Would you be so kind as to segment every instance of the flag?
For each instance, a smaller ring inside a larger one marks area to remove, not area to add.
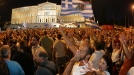
[[[94,15],[93,14],[92,5],[90,4],[88,3],[90,2],[78,0],[62,0],[61,5],[61,16],[64,16],[74,14],[79,14],[86,18],[93,17]]]

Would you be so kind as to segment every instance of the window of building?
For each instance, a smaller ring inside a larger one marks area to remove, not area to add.
[[[60,13],[57,13],[57,15],[60,15]]]
[[[36,20],[35,21],[36,23]]]
[[[18,24],[17,20],[16,23],[17,24]]]
[[[47,23],[47,18],[46,21]]]
[[[49,15],[49,12],[46,12],[46,15]]]
[[[40,21],[41,23],[41,18]]]

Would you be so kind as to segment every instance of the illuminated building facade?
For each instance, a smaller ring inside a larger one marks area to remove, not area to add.
[[[85,19],[83,19],[85,18],[80,15],[82,14],[73,14],[65,16],[60,16],[61,10],[61,5],[58,5],[54,3],[48,2],[44,2],[46,3],[42,3],[34,6],[29,6],[17,8],[12,9],[11,24],[21,24],[25,23],[30,24],[45,23],[56,22],[61,22],[66,23],[70,22],[68,23],[72,22],[70,23],[75,22],[84,22]]]

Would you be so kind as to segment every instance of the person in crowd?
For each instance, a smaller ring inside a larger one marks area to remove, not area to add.
[[[46,51],[42,49],[38,49],[35,53],[35,57],[34,58],[37,64],[38,62],[39,65],[37,70],[36,70],[34,75],[56,75],[57,71],[56,73],[56,66],[54,62],[53,61],[49,61],[48,59],[48,55]]]
[[[57,39],[54,43],[53,48],[53,54],[55,54],[56,60],[56,67],[57,65],[59,75],[63,75],[61,74],[63,73],[66,61],[66,57],[65,53],[67,48],[66,49],[66,45],[64,41],[62,39],[61,41],[62,35],[61,34],[57,34]]]
[[[28,53],[27,54],[27,49],[28,49],[26,41],[22,40],[18,43],[17,48],[18,46],[18,56],[17,54],[14,58],[14,61],[16,61],[20,64],[23,69],[25,73],[25,75],[33,75],[34,73],[34,66],[32,54]]]
[[[104,36],[103,35],[99,35],[98,39],[96,40],[101,43],[102,48],[100,49],[104,50],[105,49],[105,45]]]
[[[114,42],[114,46],[117,42],[120,46],[120,42],[119,38],[118,33],[113,32],[116,34],[115,37]]]
[[[67,35],[69,39],[73,44],[74,45],[76,46],[75,40],[74,41],[73,31],[71,31],[67,33]],[[76,41],[77,39],[75,37]],[[79,47],[79,46],[78,45],[78,47]]]
[[[36,36],[33,36],[31,41],[32,47],[32,54],[34,58],[35,56],[35,51],[38,49],[43,48],[39,45],[39,41],[40,37],[38,35],[34,35]]]
[[[74,68],[72,69],[69,68],[69,71],[64,71],[63,75],[69,75],[71,70],[72,70],[71,74],[76,75],[80,75],[81,73],[80,72],[80,68],[82,70],[87,67],[86,66],[85,63],[86,65],[90,57],[92,51],[90,50],[89,49],[89,44],[86,43],[88,42],[83,42],[82,46],[81,44],[78,50],[77,47],[74,46],[67,37],[63,31],[62,27],[60,25],[60,30],[63,37],[63,38],[70,49],[73,53],[74,55],[76,55],[74,54],[79,55],[80,58],[79,61],[72,65],[70,65]],[[85,71],[84,73],[86,73]],[[78,72],[80,73],[77,73]]]
[[[75,41],[76,44],[75,44],[79,49],[80,46],[81,44],[82,46],[83,41],[82,39],[82,35],[81,34],[77,34],[77,39]]]
[[[10,74],[7,64],[6,63],[2,58],[0,54],[0,75],[10,75]]]
[[[97,69],[99,68],[99,64],[98,66],[100,59],[101,61],[102,56],[106,53],[102,50],[100,49],[102,49],[102,45],[101,42],[95,42],[94,46],[94,50],[95,50],[91,57],[89,61],[91,61],[92,64],[93,62],[93,66],[96,70]]]
[[[124,41],[124,40],[128,41],[125,39],[125,35],[122,33],[121,32],[119,39],[123,47],[123,48],[125,55],[125,59],[123,64],[120,70],[119,75],[126,75],[129,70],[133,65],[134,67],[134,49],[132,45],[130,48],[127,47],[125,42]]]
[[[90,75],[91,75],[93,74],[87,71],[89,71],[88,66],[88,61],[90,57],[90,49],[89,51],[88,49],[89,52],[87,52],[85,59],[83,59],[81,58],[83,54],[83,53],[80,52],[82,51],[77,51],[77,52],[73,58],[72,58],[64,71],[63,75],[87,75],[85,74]]]
[[[4,60],[6,63],[9,69],[10,75],[24,75],[25,74],[22,68],[19,63],[18,63],[14,61],[10,60],[11,55],[11,51],[9,46],[7,45],[3,45],[1,48],[1,55]]]
[[[67,32],[66,33],[68,38],[72,43],[74,45],[78,48],[80,46],[76,45],[76,44],[74,39],[78,40],[73,36],[73,31],[69,31]],[[69,48],[67,47],[66,55],[67,61],[71,61],[70,60],[73,56],[73,54]]]
[[[112,75],[114,75],[118,74],[118,62],[120,58],[120,54],[122,50],[122,46],[119,46],[122,44],[118,44],[121,42],[116,42],[116,43],[113,41],[117,39],[114,37],[113,37],[112,41],[112,45],[113,51],[111,56],[113,68],[113,72]]]
[[[111,36],[107,36],[106,45],[106,53],[110,54],[111,55],[113,50],[112,45],[112,40]]]
[[[40,37],[38,35],[34,35],[32,38],[31,42],[32,46],[31,50],[32,52],[33,59],[34,65],[34,70],[36,70],[38,65],[35,61],[34,62],[35,54],[36,50],[41,49],[43,48],[39,45],[39,41]]]
[[[14,60],[14,57],[18,54],[18,50],[16,45],[17,43],[18,42],[14,39],[12,40],[11,53],[11,60]]]
[[[99,63],[99,68],[97,69],[93,68],[93,67],[91,62],[86,62],[88,63],[83,65],[87,67],[85,69],[82,64],[80,67],[83,67],[83,69],[81,68],[77,69],[74,73],[75,74],[70,73],[74,70],[71,69],[73,69],[73,65],[76,65],[74,64],[80,60],[80,58],[79,53],[77,53],[71,60],[69,64],[67,66],[63,74],[64,75],[110,75],[110,72],[109,72],[112,68],[111,69],[112,65],[112,60],[111,59],[108,55],[104,55],[101,59]],[[77,66],[74,67],[76,68],[79,66],[75,67]]]
[[[99,62],[99,68],[97,69],[94,68],[90,62],[88,65],[91,73],[92,71],[94,75],[110,75],[111,69],[112,71],[112,61],[110,57],[108,56],[110,55],[104,55]]]
[[[44,31],[44,35],[40,40],[41,45],[47,52],[49,56],[48,60],[52,60],[52,54],[53,42],[54,42],[52,38],[51,38],[47,35],[47,31]]]

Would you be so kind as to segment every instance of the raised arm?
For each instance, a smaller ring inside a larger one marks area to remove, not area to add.
[[[120,34],[120,38],[119,39],[122,44],[124,52],[128,59],[131,59],[131,54],[129,52],[127,47],[126,46],[125,41],[124,43],[125,35],[124,34]]]
[[[73,53],[75,55],[77,50],[78,50],[73,44],[67,37],[64,32],[61,26],[59,28],[61,33],[63,37],[63,38],[70,49]]]
[[[121,53],[123,48],[123,46],[121,42],[120,41],[120,46],[119,53]]]
[[[71,73],[74,63],[72,62],[70,62],[67,66],[62,75],[71,75]]]
[[[73,58],[72,58],[64,71],[62,75],[72,75],[71,72],[73,68],[73,64],[74,65],[76,61],[77,63],[80,59],[80,52],[78,50],[77,52]]]

